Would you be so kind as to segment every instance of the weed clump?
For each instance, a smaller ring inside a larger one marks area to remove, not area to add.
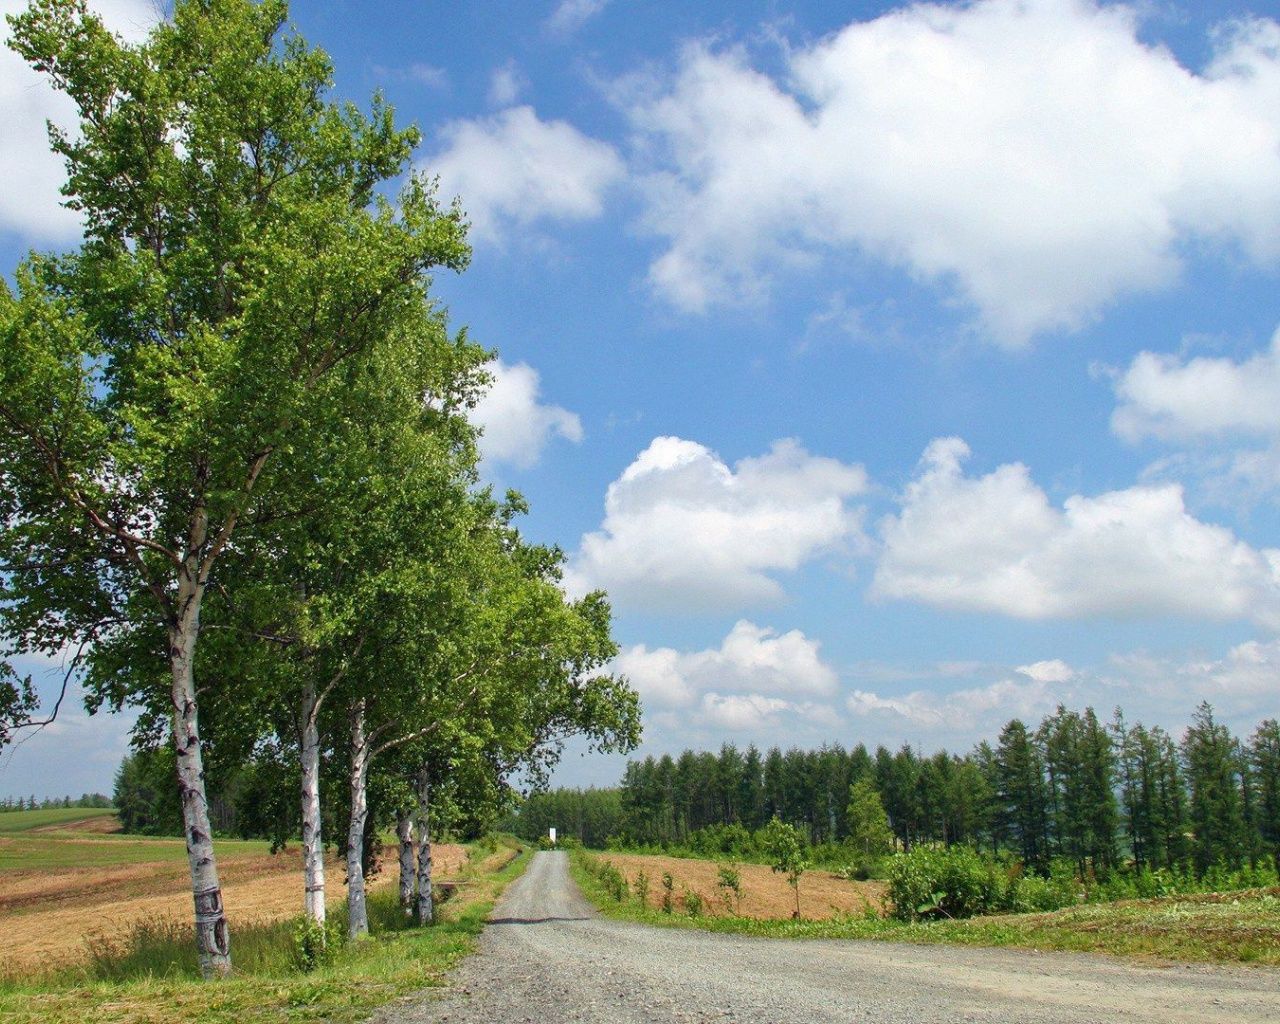
[[[721,892],[721,897],[727,911],[736,914],[740,907],[742,897],[740,869],[735,865],[721,865],[718,869],[718,876],[717,885]]]

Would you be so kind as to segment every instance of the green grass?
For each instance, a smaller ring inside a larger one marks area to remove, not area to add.
[[[72,807],[0,812],[0,836],[26,832],[36,828],[69,823],[113,815],[116,811],[112,808],[78,808]]]
[[[1280,966],[1280,888],[1085,905],[1049,913],[989,916],[959,921],[907,923],[888,918],[852,916],[821,921],[761,920],[739,917],[691,917],[678,911],[669,915],[641,905],[632,898],[617,903],[587,866],[591,854],[573,854],[570,871],[586,897],[607,917],[666,927],[700,928],[708,931],[796,939],[855,939],[1075,951],[1182,962],[1239,963]]]
[[[220,982],[199,981],[187,928],[139,930],[117,949],[108,949],[86,966],[42,978],[0,981],[0,1019],[9,1024],[156,1024],[178,1020],[195,1024],[265,1024],[272,1021],[348,1023],[364,1019],[374,1009],[402,995],[438,983],[442,974],[471,949],[499,892],[524,869],[529,855],[523,852],[498,870],[473,871],[467,892],[442,906],[438,925],[423,929],[407,927],[396,903],[396,893],[390,887],[373,894],[369,903],[373,937],[341,946],[330,962],[306,975],[293,965],[293,921],[238,931],[231,937],[237,976]]]
[[[25,870],[45,870],[73,867],[109,867],[148,863],[185,862],[187,855],[182,838],[91,834],[73,835],[66,833],[18,833],[0,836],[0,871]],[[215,840],[215,849],[220,857],[258,856],[270,853],[270,845],[267,841],[249,840]]]

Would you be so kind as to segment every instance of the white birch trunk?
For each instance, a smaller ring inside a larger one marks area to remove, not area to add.
[[[365,728],[365,703],[360,699],[352,709],[351,720],[350,816],[347,844],[347,868],[348,936],[353,939],[368,934],[367,906],[362,862],[363,844],[367,815],[366,785],[370,754],[370,745]]]
[[[199,615],[202,591],[197,581],[198,566],[188,566],[180,576],[178,594],[178,621],[169,629],[169,657],[171,673],[172,729],[176,753],[178,782],[193,895],[197,949],[202,972],[205,977],[225,977],[231,970],[228,924],[225,915],[210,827],[199,731],[197,698],[194,674],[194,657],[199,628]]]
[[[326,914],[325,891],[325,875],[320,806],[320,740],[317,720],[319,705],[314,682],[308,681],[304,689],[300,709],[300,721],[302,844],[304,871],[304,913],[320,925],[325,924]]]
[[[417,920],[420,925],[431,925],[434,919],[432,884],[432,860],[430,830],[430,780],[425,768],[419,774],[418,785],[417,842],[418,846],[417,867]]]
[[[399,893],[400,903],[406,917],[412,917],[416,885],[412,825],[412,817],[411,813],[400,811],[397,816],[397,834],[399,850]]]

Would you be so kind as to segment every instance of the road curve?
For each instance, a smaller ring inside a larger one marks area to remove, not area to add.
[[[575,1021],[646,1024],[700,1021],[783,1024],[838,1021],[865,1024],[928,1024],[963,1021],[1074,1024],[1188,1024],[1280,1022],[1280,970],[1139,966],[1091,955],[829,940],[776,940],[651,927],[599,919],[569,879],[566,854],[540,852],[496,907],[477,951],[451,975],[446,989],[385,1008],[377,1019],[384,1024],[424,1024],[430,1022],[505,1024]]]

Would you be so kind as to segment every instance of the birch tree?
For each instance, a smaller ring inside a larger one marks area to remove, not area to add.
[[[326,100],[332,69],[326,56],[283,30],[288,10],[281,0],[179,0],[171,19],[134,47],[109,34],[80,0],[40,0],[11,21],[13,47],[75,103],[76,132],[49,136],[67,166],[66,202],[84,216],[85,244],[62,257],[33,255],[17,267],[15,292],[0,286],[0,474],[7,492],[0,550],[6,582],[5,629],[21,650],[52,652],[70,643],[95,644],[144,620],[162,633],[201,965],[207,976],[230,971],[230,947],[204,792],[197,676],[202,607],[226,554],[253,521],[283,464],[307,461],[309,440],[331,414],[342,371],[357,372],[363,357],[428,308],[425,273],[433,266],[462,268],[468,257],[460,213],[438,207],[429,184],[411,177],[395,205],[381,198],[376,186],[403,173],[419,135],[396,127],[391,110],[376,96],[368,114]]]

